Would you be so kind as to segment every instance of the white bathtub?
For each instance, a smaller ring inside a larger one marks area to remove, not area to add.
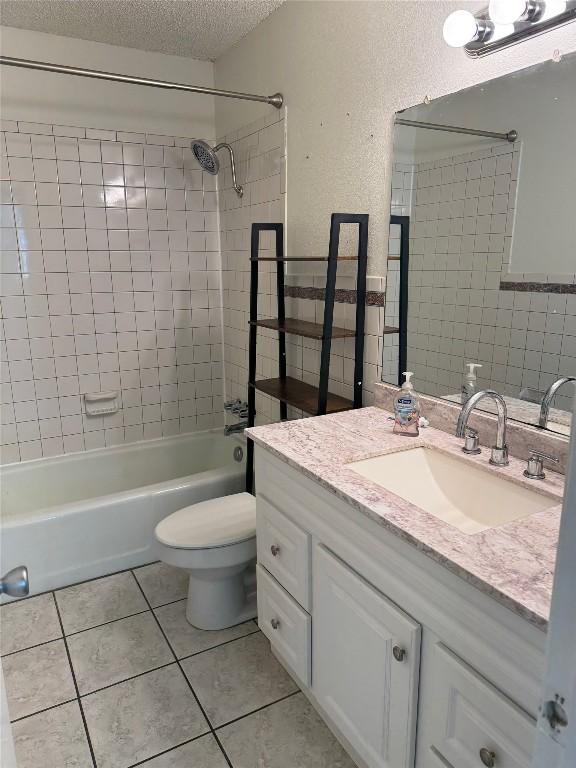
[[[177,509],[199,501],[244,490],[244,461],[234,460],[234,448],[245,446],[238,437],[224,437],[221,429],[58,457],[6,465],[0,469],[1,495],[0,520],[0,574],[22,563],[29,568],[31,595],[146,563],[155,559],[153,531],[161,519]]]

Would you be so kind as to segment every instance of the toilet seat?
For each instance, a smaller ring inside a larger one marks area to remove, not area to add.
[[[250,494],[245,492],[199,502],[176,511],[164,519],[157,525],[155,534],[158,541],[168,547],[189,550],[226,547],[246,541],[256,536],[256,499]]]

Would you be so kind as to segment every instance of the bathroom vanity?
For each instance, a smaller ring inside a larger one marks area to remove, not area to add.
[[[412,439],[393,435],[388,413],[378,407],[258,428],[249,431],[256,444],[256,460],[259,623],[277,655],[358,764],[368,768],[530,768],[539,690],[544,671],[544,652],[564,477],[549,471],[545,480],[531,481],[523,477],[525,462],[511,457],[509,467],[490,467],[488,448],[474,456],[463,456],[460,439],[430,427]],[[431,486],[447,489],[455,510],[451,523],[438,518]],[[381,462],[400,457],[406,466],[382,466]],[[476,504],[500,486],[489,504]],[[498,511],[483,518],[482,508]]]

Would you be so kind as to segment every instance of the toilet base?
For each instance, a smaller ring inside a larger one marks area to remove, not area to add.
[[[197,570],[190,573],[186,615],[187,621],[193,626],[202,630],[218,630],[225,629],[256,617],[257,611],[254,571],[254,563],[247,568],[243,563],[234,567]]]

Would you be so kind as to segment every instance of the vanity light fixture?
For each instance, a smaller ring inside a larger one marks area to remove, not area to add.
[[[453,47],[462,47],[470,57],[480,57],[523,41],[528,38],[576,20],[576,0],[490,0],[489,7],[475,14],[465,10],[458,10],[450,14],[444,24],[443,33],[446,43]]]

